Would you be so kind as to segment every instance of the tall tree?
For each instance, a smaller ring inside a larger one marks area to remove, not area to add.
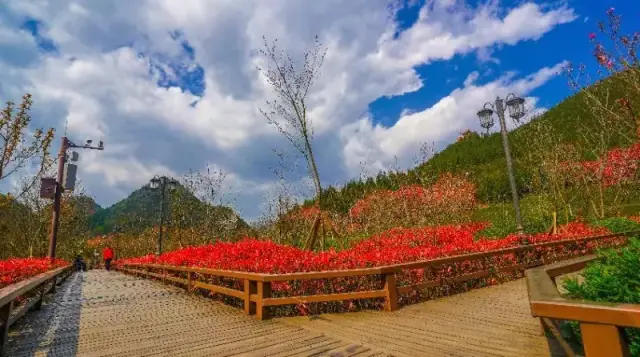
[[[38,166],[37,173],[33,178],[29,185],[24,186],[24,190],[19,191],[17,196],[21,196],[26,190],[33,186],[50,163],[49,151],[54,135],[54,129],[50,128],[45,132],[42,128],[37,128],[30,134],[28,127],[31,120],[29,113],[32,103],[31,94],[25,94],[20,105],[18,106],[17,111],[13,102],[7,102],[5,107],[0,114],[0,141],[1,145],[0,164],[0,182],[28,164],[26,163],[39,161]],[[4,205],[8,204],[13,200],[5,200]],[[26,139],[31,136],[29,143]]]
[[[314,48],[305,53],[302,68],[297,68],[291,57],[277,48],[277,39],[270,46],[264,37],[264,48],[260,53],[266,57],[268,63],[266,68],[259,68],[276,95],[276,99],[266,102],[267,110],[260,110],[269,123],[277,128],[280,133],[287,138],[297,151],[305,158],[310,176],[314,184],[315,190],[315,206],[320,207],[321,201],[322,187],[312,146],[313,134],[313,128],[311,120],[307,114],[307,96],[311,87],[319,77],[326,52],[317,35]],[[313,249],[316,243],[322,217],[320,213],[317,213],[305,244],[305,249]]]
[[[51,200],[40,197],[38,185],[32,185],[34,178],[30,176],[21,177],[20,185],[14,190],[22,194],[19,197],[0,209],[0,228],[3,238],[0,242],[0,259],[12,256],[45,256],[48,248],[48,235],[51,217]],[[93,200],[86,196],[83,189],[78,184],[74,191],[66,190],[63,195],[61,205],[60,238],[57,249],[60,257],[69,259],[83,251],[85,242],[89,234],[89,228],[88,219],[93,209]]]

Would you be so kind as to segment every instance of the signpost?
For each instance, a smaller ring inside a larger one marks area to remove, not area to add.
[[[98,146],[91,146],[92,140],[88,140],[84,146],[77,145],[72,142],[64,135],[61,139],[61,145],[58,157],[58,164],[57,179],[47,178],[41,180],[41,197],[50,198],[54,198],[49,247],[49,257],[51,260],[55,259],[56,247],[60,216],[60,206],[61,196],[65,189],[72,191],[75,187],[77,169],[77,165],[73,164],[66,165],[67,155],[68,148],[81,148],[99,150],[104,150],[104,145],[101,140]],[[71,161],[77,161],[79,156],[77,152],[72,152],[70,157]]]

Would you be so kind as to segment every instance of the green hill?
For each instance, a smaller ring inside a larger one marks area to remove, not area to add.
[[[93,234],[104,234],[118,231],[136,233],[159,224],[161,195],[160,191],[151,189],[148,184],[134,191],[126,198],[107,208],[97,210],[90,218],[90,226]],[[232,219],[235,223],[235,229],[245,229],[249,226],[231,208],[222,206],[213,206],[202,202],[179,183],[175,190],[167,194],[165,198],[165,225],[179,224],[185,226],[201,224],[213,216]]]
[[[365,181],[357,180],[349,182],[340,189],[329,187],[323,191],[322,209],[345,213],[354,203],[368,192],[377,189],[396,189],[400,186],[408,184],[427,184],[434,181],[440,174],[447,172],[467,174],[477,186],[478,197],[481,201],[491,203],[504,202],[510,200],[510,190],[507,175],[505,157],[501,141],[500,132],[488,135],[470,134],[464,139],[451,144],[429,160],[406,172],[396,173],[380,173],[374,178],[370,178]],[[539,117],[509,133],[509,138],[516,168],[516,178],[521,196],[529,192],[532,186],[532,174],[538,170],[535,160],[531,160],[531,144],[540,134],[541,130],[555,136],[559,142],[575,144],[579,148],[583,144],[585,132],[595,133],[598,129],[597,111],[588,105],[588,98],[583,91],[566,99]],[[607,95],[612,104],[615,98],[626,98],[632,102],[640,102],[640,97],[635,89],[627,88],[625,82],[612,77],[595,84],[590,90],[595,90],[596,95],[602,97]],[[608,140],[608,147],[627,146],[635,135],[628,133],[632,135],[618,135]],[[590,159],[589,151],[577,153],[584,159]],[[307,201],[304,205],[310,205],[313,201]]]
[[[82,195],[83,196],[78,196],[74,197],[74,200],[76,200],[77,204],[88,208],[88,213],[92,215],[93,215],[102,210],[103,208],[92,199],[91,197]]]

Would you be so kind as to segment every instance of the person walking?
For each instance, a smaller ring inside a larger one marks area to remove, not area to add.
[[[105,247],[102,253],[104,262],[105,262],[105,267],[107,271],[110,271],[111,262],[114,256],[114,252],[113,251],[109,246]]]

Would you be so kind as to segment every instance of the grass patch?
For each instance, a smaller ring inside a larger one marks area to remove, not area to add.
[[[640,230],[640,223],[631,220],[625,217],[611,217],[605,219],[596,221],[592,223],[595,227],[596,226],[604,227],[608,229],[613,233],[619,233],[631,231]]]
[[[502,203],[500,204],[495,204],[476,210],[472,217],[472,221],[485,222],[491,222],[490,226],[479,233],[479,237],[496,238],[501,238],[516,232],[515,213],[512,203]],[[547,231],[552,227],[553,221],[552,214],[553,210],[551,202],[544,196],[538,195],[526,195],[520,202],[521,213],[525,232],[533,234]]]

